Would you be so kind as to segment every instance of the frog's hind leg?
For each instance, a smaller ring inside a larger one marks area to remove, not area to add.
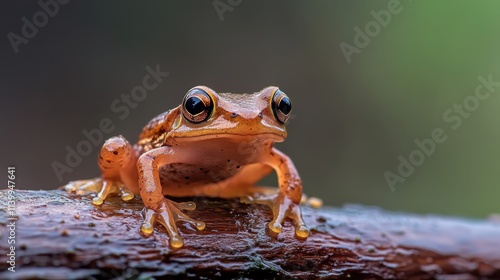
[[[92,203],[100,206],[109,195],[119,195],[125,201],[131,200],[138,191],[137,180],[138,177],[135,165],[137,158],[135,151],[125,138],[121,136],[113,137],[106,141],[101,149],[99,156],[98,163],[101,170],[101,178],[69,182],[64,188],[69,192],[74,192],[79,195],[82,195],[89,192],[98,192]]]
[[[278,192],[276,188],[254,186],[255,184],[270,173],[272,172],[272,168],[266,165],[257,163],[243,167],[238,173],[224,180],[208,184],[194,188],[192,192],[192,196],[200,196],[226,198],[239,198],[245,196],[250,196],[258,193],[263,194],[269,194]],[[217,181],[215,177],[213,181]]]
[[[274,170],[269,165],[257,163],[245,167],[238,173],[234,176],[226,180],[206,186],[200,190],[205,196],[211,196],[225,198],[241,198],[242,203],[251,203],[254,199],[258,199],[259,197],[276,195],[279,190],[278,188],[265,186],[256,186],[255,184],[263,178],[270,174]],[[314,197],[309,197],[303,192],[300,203],[314,208],[320,208],[323,204],[321,199]]]

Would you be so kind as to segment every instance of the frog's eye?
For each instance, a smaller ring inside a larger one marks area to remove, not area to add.
[[[184,98],[183,105],[183,116],[189,121],[195,123],[199,123],[205,121],[210,115],[213,109],[213,103],[211,98],[209,94],[204,91],[200,89],[194,89],[189,91]]]
[[[273,112],[276,118],[279,122],[284,124],[287,121],[291,114],[292,106],[291,100],[287,97],[287,95],[278,89],[274,94],[272,100],[272,106]]]

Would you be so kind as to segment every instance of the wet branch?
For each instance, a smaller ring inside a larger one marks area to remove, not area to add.
[[[493,221],[479,221],[388,212],[375,208],[348,206],[341,208],[325,207],[317,210],[303,207],[304,218],[313,233],[306,241],[294,238],[292,225],[286,222],[283,233],[276,235],[265,228],[271,217],[270,211],[263,206],[241,204],[234,200],[226,200],[195,198],[198,208],[190,213],[193,218],[207,222],[206,229],[199,232],[189,225],[179,225],[186,246],[178,250],[172,250],[168,245],[166,232],[158,225],[152,237],[144,238],[139,233],[142,203],[138,198],[126,204],[119,199],[112,199],[99,207],[92,206],[88,197],[79,198],[55,191],[17,191],[16,211],[19,217],[16,223],[16,273],[7,271],[6,257],[8,236],[5,191],[0,194],[1,211],[0,278],[29,279],[36,276],[40,279],[110,279],[133,279],[150,276],[206,277],[302,279],[342,279],[348,277],[352,279],[430,279],[457,276],[461,279],[500,279],[500,223]]]

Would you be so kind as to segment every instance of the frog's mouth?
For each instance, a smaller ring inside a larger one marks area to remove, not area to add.
[[[175,139],[183,139],[183,141],[198,141],[210,139],[251,139],[267,140],[275,142],[283,142],[287,135],[284,125],[270,122],[263,119],[256,118],[252,119],[244,119],[237,122],[230,122],[223,118],[217,118],[205,123],[195,124],[183,121],[179,118],[174,124],[171,130],[167,134],[166,139],[173,139],[176,143]]]
[[[170,139],[173,142],[180,142],[175,139],[182,139],[182,142],[194,142],[208,140],[222,140],[220,141],[228,140],[238,142],[244,142],[256,140],[259,140],[275,142],[283,142],[286,137],[286,130],[283,134],[277,133],[262,132],[254,133],[241,133],[223,132],[219,131],[216,133],[211,133],[207,132],[198,134],[192,133],[189,135],[174,133],[171,132],[167,137],[167,143]]]

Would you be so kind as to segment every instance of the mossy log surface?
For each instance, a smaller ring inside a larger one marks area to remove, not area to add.
[[[296,239],[290,220],[285,223],[283,232],[277,235],[266,228],[272,214],[265,206],[240,204],[237,200],[195,198],[198,208],[190,213],[191,217],[206,222],[206,229],[200,232],[187,224],[179,225],[185,246],[175,251],[168,246],[168,234],[158,225],[153,235],[147,238],[140,235],[142,201],[138,198],[124,203],[118,198],[111,198],[101,206],[93,206],[89,197],[73,196],[59,190],[48,191],[16,191],[16,210],[19,218],[16,222],[16,272],[7,271],[8,232],[6,191],[0,193],[1,212],[0,279],[125,279],[172,278],[179,279],[200,278],[307,279],[500,279],[500,222],[493,220],[473,220],[434,216],[424,216],[384,211],[377,208],[358,206],[346,206],[341,208],[325,207],[318,210],[303,206],[303,217],[313,233],[305,240]]]

